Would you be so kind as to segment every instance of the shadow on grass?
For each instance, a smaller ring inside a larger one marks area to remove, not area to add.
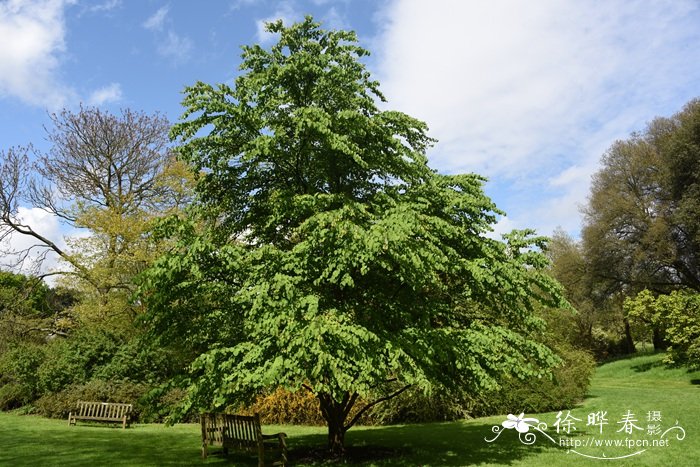
[[[645,372],[651,370],[652,368],[663,367],[665,366],[664,362],[660,360],[656,360],[658,361],[654,361],[642,364],[632,366],[631,369],[639,373]]]
[[[555,447],[550,442],[540,435],[534,445],[525,445],[520,442],[516,430],[504,430],[494,442],[490,443],[485,440],[495,438],[491,424],[470,422],[466,423],[455,422],[367,428],[363,427],[351,429],[346,436],[346,443],[348,450],[346,462],[352,465],[376,465],[409,466],[421,465],[460,466],[487,463],[506,465]],[[317,436],[301,437],[290,445],[290,461],[299,465],[328,465],[328,461],[314,456],[313,448],[317,449],[325,444],[326,436]]]
[[[632,359],[640,357],[645,357],[655,355],[660,353],[664,353],[664,351],[657,351],[652,348],[650,349],[639,349],[633,352],[620,354],[608,357],[598,361],[596,366],[600,366],[620,361]]]
[[[700,379],[691,379],[690,382],[692,385],[696,385],[700,386]]]

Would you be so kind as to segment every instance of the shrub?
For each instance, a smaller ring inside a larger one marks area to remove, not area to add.
[[[700,294],[682,296],[679,292],[676,297],[669,298],[667,322],[667,337],[670,344],[665,362],[675,365],[686,365],[692,370],[700,370]],[[674,299],[680,302],[679,306],[673,306]]]
[[[240,409],[241,413],[246,414],[259,413],[263,424],[291,424],[314,425],[325,425],[325,422],[320,411],[318,399],[314,395],[307,391],[303,390],[295,392],[291,392],[281,388],[277,389],[269,393],[258,396],[252,405]]]
[[[519,412],[532,413],[543,412],[571,408],[585,396],[590,380],[595,368],[595,362],[592,356],[587,352],[573,348],[565,344],[561,344],[554,350],[562,359],[562,363],[554,369],[551,379],[543,378],[523,381],[513,378],[508,378],[503,381],[499,390],[486,393],[475,398],[472,405],[472,415],[477,416]]]
[[[141,420],[147,423],[165,422],[167,423],[171,421],[173,414],[177,413],[177,420],[181,422],[199,422],[199,414],[192,411],[181,412],[183,403],[186,399],[187,395],[187,391],[179,387],[174,387],[170,382],[152,389],[140,399],[141,413]]]
[[[464,399],[460,400],[440,394],[428,396],[417,390],[409,390],[396,397],[376,405],[362,416],[359,423],[365,425],[384,425],[388,424],[454,420],[466,417],[468,413],[462,404]],[[258,413],[261,418],[261,422],[265,424],[294,424],[322,426],[326,424],[320,411],[318,399],[312,394],[305,390],[291,392],[278,387],[274,391],[258,396],[253,403],[245,407],[230,407],[231,412],[246,414]],[[358,399],[349,418],[353,417],[367,402]]]
[[[593,354],[596,361],[600,362],[629,354],[627,343],[622,332],[606,330],[598,327],[593,327],[591,334],[590,350]]]
[[[666,339],[670,345],[664,362],[674,365],[686,365],[691,369],[700,369],[700,294],[684,291],[674,291],[666,295],[655,296],[647,290],[643,290],[636,297],[626,299],[624,306],[627,313],[633,318],[665,329]]]
[[[0,387],[0,410],[9,410],[17,408],[29,403],[31,398],[27,396],[27,392],[26,387],[17,383],[11,382]]]
[[[158,381],[172,373],[172,358],[165,349],[142,347],[138,339],[133,339],[119,346],[104,365],[96,369],[94,376],[98,379],[110,380],[115,379],[125,379],[150,383]]]
[[[53,341],[46,346],[46,358],[38,369],[38,377],[41,393],[53,393],[58,392],[69,386],[85,383],[91,379],[96,371],[110,362],[122,343],[120,338],[105,331],[82,329],[72,334],[69,338]]]
[[[371,409],[367,423],[383,425],[388,424],[436,422],[463,419],[469,417],[469,399],[464,396],[460,397],[448,396],[444,393],[436,392],[431,395],[427,395],[419,391],[410,389],[400,395],[377,405]]]
[[[16,408],[32,402],[40,393],[37,374],[38,369],[46,355],[44,349],[40,346],[32,344],[21,344],[0,356],[0,409],[5,410]]]
[[[73,384],[58,392],[47,394],[38,399],[34,404],[38,413],[44,416],[52,418],[67,418],[70,411],[74,409],[79,400],[124,403],[134,403],[134,410],[132,416],[134,420],[140,420],[142,411],[146,408],[141,405],[140,401],[150,388],[144,384],[125,381],[115,381],[93,380],[83,384]]]

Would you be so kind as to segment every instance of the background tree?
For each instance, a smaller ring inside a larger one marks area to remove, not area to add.
[[[584,253],[596,283],[610,300],[622,304],[622,299],[633,296],[645,288],[662,295],[676,289],[700,290],[700,266],[698,255],[700,244],[700,166],[700,101],[693,100],[679,113],[670,118],[658,118],[652,121],[642,134],[633,134],[628,140],[615,142],[602,159],[602,168],[594,177],[582,235]],[[664,344],[662,328],[654,327],[653,338],[655,347],[662,348]]]
[[[568,341],[578,345],[583,348],[593,349],[593,329],[599,322],[601,318],[593,300],[593,285],[590,280],[590,275],[587,271],[588,267],[580,244],[562,230],[556,230],[553,235],[548,245],[547,254],[551,263],[551,273],[564,288],[568,301],[578,313],[568,315],[568,319],[563,319],[559,331],[561,335],[566,336]]]
[[[581,241],[577,241],[563,231],[557,230],[548,245],[547,254],[552,264],[550,272],[564,287],[567,300],[572,304],[577,312],[555,314],[548,319],[551,328],[574,347],[592,352],[598,360],[603,360],[611,356],[635,351],[631,325],[622,312],[619,301],[620,294],[610,290],[608,284],[593,273],[593,268]]]
[[[685,365],[692,369],[700,368],[700,294],[677,290],[673,291],[669,294],[655,296],[648,290],[644,290],[634,297],[629,297],[624,304],[626,313],[633,319],[638,319],[644,322],[663,329],[670,345],[665,361],[673,365]]]
[[[31,148],[12,148],[5,152],[0,170],[0,238],[21,234],[37,240],[32,246],[15,254],[19,264],[33,258],[41,262],[49,252],[58,255],[64,262],[64,268],[42,275],[59,274],[71,277],[65,284],[82,290],[86,296],[94,295],[96,305],[105,305],[116,298],[122,311],[129,309],[126,298],[133,289],[131,280],[153,257],[154,249],[144,234],[150,221],[187,202],[187,174],[181,164],[175,161],[168,148],[169,122],[160,115],[148,115],[127,109],[116,115],[93,108],[82,108],[76,112],[66,111],[51,115],[53,126],[47,133],[52,146],[48,154],[35,154],[35,160],[30,162]],[[90,234],[71,240],[67,249],[47,238],[33,226],[24,224],[18,215],[22,206],[40,208],[60,218],[67,226],[87,230]]]
[[[12,345],[35,329],[49,332],[50,328],[45,322],[50,318],[52,313],[48,305],[49,288],[41,281],[21,275],[8,272],[0,271],[0,355],[12,347]]]
[[[196,201],[189,220],[170,220],[162,225],[161,235],[177,237],[179,243],[144,275],[141,296],[149,309],[149,323],[160,342],[176,342],[192,356],[187,408],[213,409],[244,401],[266,388],[306,389],[316,396],[329,429],[329,448],[336,454],[343,452],[345,432],[370,408],[415,386],[425,392],[475,390],[497,386],[498,376],[507,373],[523,378],[545,375],[557,359],[549,349],[529,336],[542,332],[542,322],[532,314],[536,302],[563,305],[557,284],[543,271],[548,262],[537,250],[545,241],[528,231],[510,233],[502,243],[487,237],[498,211],[482,190],[483,179],[475,175],[441,176],[427,167],[425,152],[431,142],[425,124],[397,111],[379,111],[375,101],[384,99],[360,60],[367,52],[356,45],[355,33],[323,30],[310,18],[286,28],[281,22],[268,24],[268,31],[279,34],[279,42],[268,51],[258,46],[244,47],[242,70],[233,87],[198,83],[186,89],[184,118],[171,132],[181,143],[177,152],[198,173]]]

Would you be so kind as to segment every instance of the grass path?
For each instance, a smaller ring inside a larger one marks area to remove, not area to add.
[[[587,400],[579,406],[571,408],[571,415],[579,419],[569,436],[557,432],[553,426],[558,412],[525,415],[549,424],[546,433],[558,444],[562,438],[583,444],[588,440],[589,447],[579,446],[574,453],[532,430],[538,436],[533,445],[521,444],[515,430],[504,430],[492,444],[484,440],[495,436],[491,427],[499,426],[505,417],[499,416],[452,423],[354,428],[347,435],[347,443],[357,452],[371,452],[373,460],[356,461],[353,465],[416,466],[508,465],[517,466],[586,466],[590,465],[637,466],[670,466],[679,467],[700,465],[700,372],[690,373],[682,369],[668,369],[663,366],[659,355],[646,355],[607,364],[598,368]],[[81,424],[70,428],[65,421],[0,413],[0,466],[109,466],[206,465],[257,465],[253,459],[237,456],[222,457],[212,456],[204,463],[199,457],[198,425],[180,425],[168,428],[160,425],[139,425],[127,430]],[[325,429],[315,427],[273,426],[264,428],[264,432],[286,431],[290,437],[290,447],[298,465],[321,465],[300,457],[300,452],[310,446],[324,446]],[[626,438],[641,443],[646,439],[649,444],[660,436],[647,434],[648,424],[660,425],[663,431],[677,423],[686,431],[682,442],[675,438],[676,429],[667,434],[668,447],[591,447],[592,440],[624,443]],[[627,435],[618,422],[629,411],[634,415],[641,429]],[[598,426],[586,426],[588,413],[607,412],[608,425],[603,425],[603,434]],[[649,413],[662,416],[660,422],[647,421]],[[632,454],[642,450],[641,454],[619,460],[608,459]],[[582,455],[609,458],[605,460],[587,458]]]

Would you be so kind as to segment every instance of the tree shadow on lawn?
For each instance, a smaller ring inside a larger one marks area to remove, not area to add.
[[[656,361],[635,365],[631,367],[635,372],[640,373],[648,371],[652,369],[653,368],[661,367],[665,366],[664,362],[660,360]]]
[[[353,465],[377,465],[408,466],[423,465],[460,466],[487,463],[506,465],[549,449],[556,449],[549,440],[536,432],[537,438],[533,445],[524,445],[518,438],[518,433],[514,430],[504,430],[494,442],[489,443],[485,439],[493,439],[496,435],[492,430],[492,423],[455,422],[379,427],[360,427],[351,429],[346,435],[347,454],[344,462]],[[327,465],[331,463],[325,456],[325,452],[322,448],[326,441],[326,436],[314,435],[290,439],[290,463],[300,465]]]
[[[537,440],[532,446],[521,443],[515,430],[504,430],[495,442],[489,443],[485,439],[492,439],[497,435],[492,432],[492,423],[456,422],[379,427],[355,427],[346,434],[346,457],[341,460],[330,458],[326,448],[327,436],[320,434],[296,436],[288,438],[289,452],[289,465],[320,466],[340,465],[407,466],[425,465],[440,466],[462,466],[488,463],[492,464],[507,465],[547,450],[558,449],[550,441],[536,432]],[[244,466],[257,466],[257,458],[243,454],[231,453],[225,458],[229,465]],[[224,459],[220,452],[214,452],[214,457]]]

